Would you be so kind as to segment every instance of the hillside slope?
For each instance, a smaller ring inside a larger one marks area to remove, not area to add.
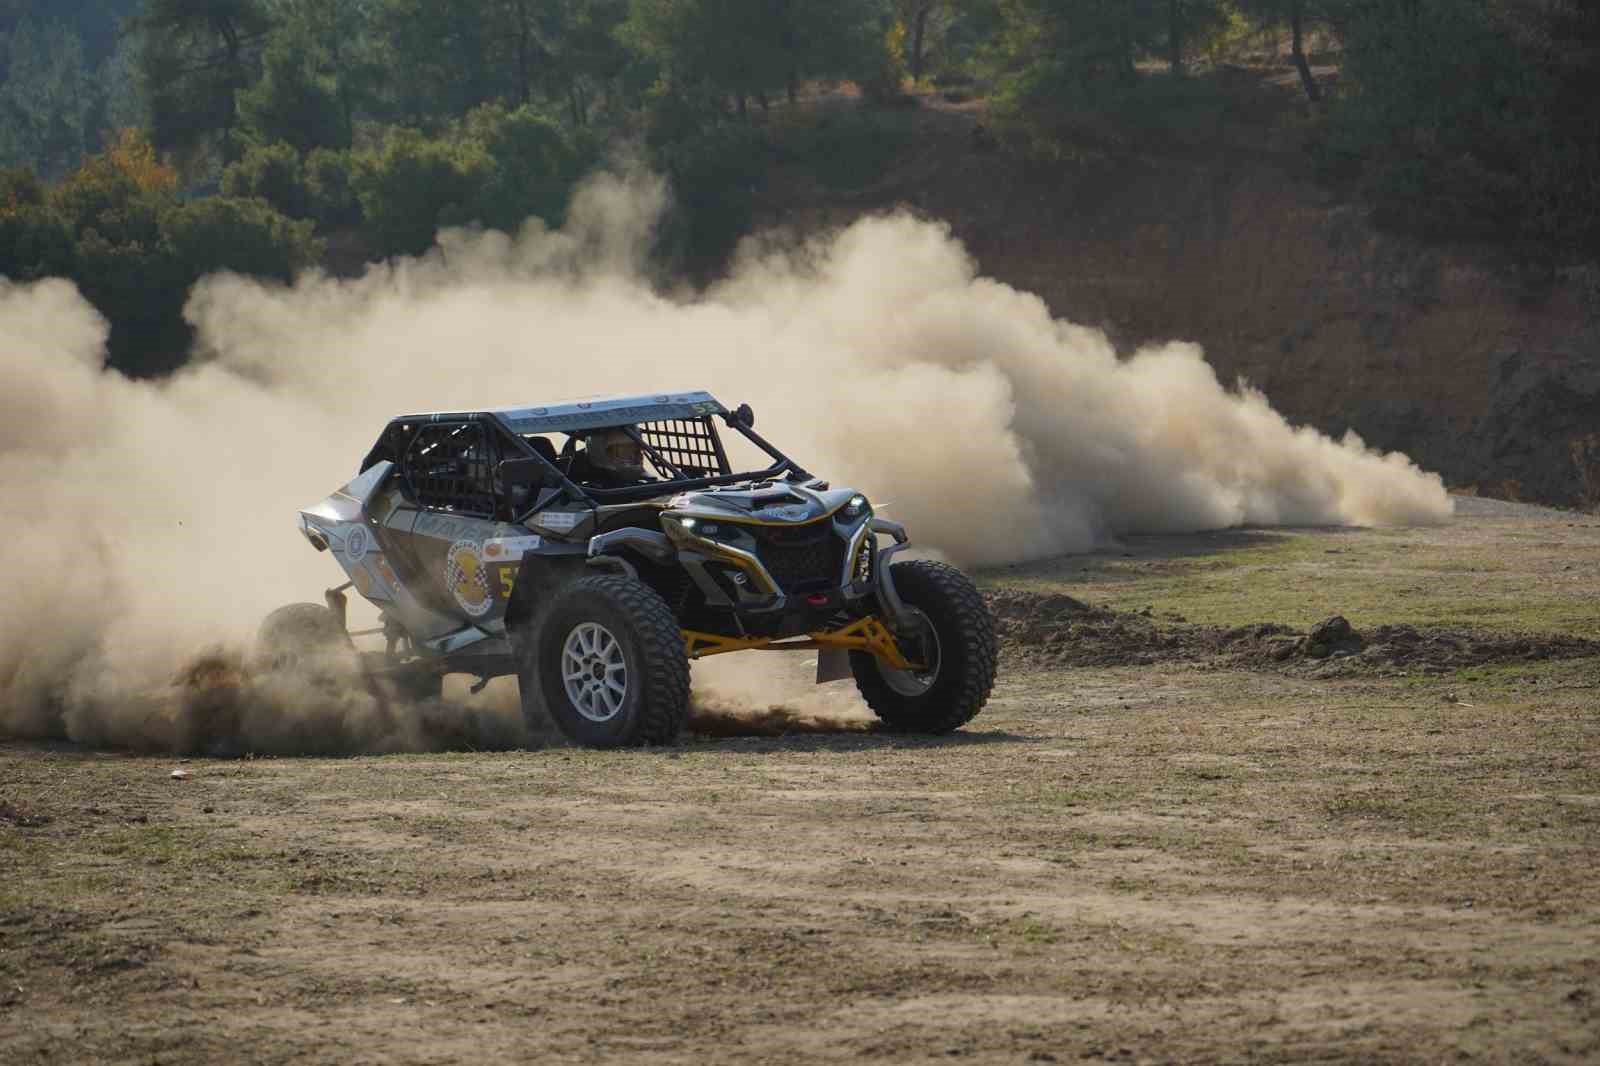
[[[956,105],[928,96],[904,116],[913,140],[876,179],[851,190],[819,184],[809,167],[778,164],[758,200],[758,223],[808,230],[899,205],[948,222],[987,275],[1042,297],[1057,316],[1103,329],[1123,348],[1171,339],[1200,342],[1223,380],[1242,377],[1261,388],[1288,418],[1336,434],[1352,428],[1373,446],[1404,451],[1454,487],[1566,505],[1594,506],[1600,496],[1600,286],[1592,279],[1556,279],[1533,291],[1483,249],[1431,246],[1376,231],[1360,205],[1342,200],[1309,176],[1304,156],[1282,132],[1301,105],[1291,83],[1270,71],[1225,71],[1229,104],[1211,127],[1188,129],[1158,145],[1114,146],[1071,166],[1028,166],[995,146],[981,102]]]

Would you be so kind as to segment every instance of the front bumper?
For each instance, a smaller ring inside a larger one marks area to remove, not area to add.
[[[850,521],[831,515],[808,522],[783,525],[744,523],[727,520],[699,525],[715,532],[707,534],[664,522],[665,533],[677,549],[677,559],[702,592],[708,605],[736,611],[743,615],[778,614],[793,611],[828,615],[871,595],[878,551],[870,515]]]

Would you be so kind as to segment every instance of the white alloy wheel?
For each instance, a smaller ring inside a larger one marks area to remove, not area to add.
[[[610,631],[598,622],[582,622],[567,634],[561,657],[562,680],[567,697],[579,714],[590,721],[598,723],[610,721],[621,713],[627,694],[628,679],[626,662],[621,645]]]

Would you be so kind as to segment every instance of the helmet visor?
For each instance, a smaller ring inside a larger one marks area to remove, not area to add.
[[[627,468],[641,466],[642,456],[639,445],[628,437],[608,439],[604,450],[607,460],[612,467]]]

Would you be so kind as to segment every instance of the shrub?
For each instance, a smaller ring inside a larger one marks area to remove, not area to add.
[[[280,212],[292,218],[312,217],[314,213],[311,195],[307,187],[300,153],[288,143],[278,142],[272,144],[251,146],[242,158],[225,169],[221,181],[221,191],[226,196],[236,198],[258,198],[266,201]]]
[[[160,222],[163,236],[185,271],[196,276],[223,270],[288,281],[295,272],[317,263],[322,249],[313,236],[313,224],[308,220],[296,221],[285,217],[264,200],[251,198],[209,197],[165,211]]]
[[[530,216],[537,216],[553,228],[561,225],[572,188],[591,158],[558,123],[526,106],[510,111],[498,105],[486,105],[468,114],[463,130],[466,141],[482,148],[485,164],[483,179],[470,206],[472,217],[487,226],[515,232]]]
[[[414,129],[392,129],[381,148],[357,153],[352,158],[350,181],[362,211],[368,243],[381,255],[419,254],[431,246],[439,226],[469,221],[469,210],[485,183],[489,160],[479,145],[429,138]]]
[[[310,214],[323,229],[333,229],[360,224],[362,211],[351,186],[351,153],[319,147],[306,156],[303,166],[304,181],[310,203]]]

